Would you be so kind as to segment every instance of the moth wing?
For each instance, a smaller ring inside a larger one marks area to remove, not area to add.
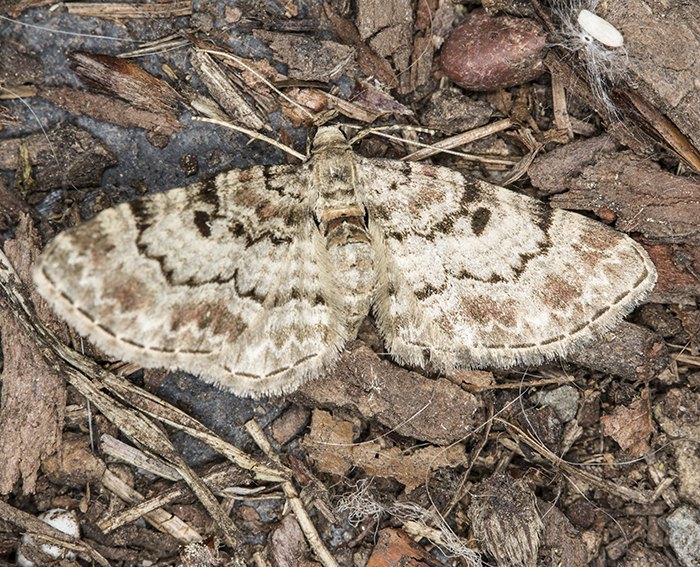
[[[161,193],[105,210],[91,220],[61,234],[50,243],[35,267],[34,277],[39,291],[63,318],[109,354],[150,367],[162,367],[185,370],[239,394],[254,396],[291,390],[335,361],[348,336],[338,312],[336,295],[324,243],[308,211],[303,177],[297,168],[281,167],[228,171],[208,181]]]
[[[645,297],[656,281],[656,270],[643,248],[627,236],[577,214],[550,208],[538,200],[468,177],[447,168],[385,160],[363,159],[359,171],[368,209],[370,230],[378,258],[385,259],[377,276],[379,284],[374,306],[379,327],[390,351],[400,362],[423,366],[429,361],[439,369],[533,364],[560,354],[613,326]]]

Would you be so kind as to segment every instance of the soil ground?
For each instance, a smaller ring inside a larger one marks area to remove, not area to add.
[[[4,253],[0,317],[3,359],[0,422],[0,565],[13,564],[19,552],[39,565],[52,564],[36,543],[58,537],[67,546],[59,565],[406,565],[481,565],[496,565],[688,566],[700,563],[700,311],[700,224],[698,62],[687,57],[700,49],[699,10],[693,3],[671,2],[645,11],[643,2],[540,2],[497,0],[456,4],[434,0],[299,1],[93,4],[25,0],[0,4],[0,229]],[[361,155],[399,159],[416,150],[411,140],[429,145],[447,138],[465,156],[433,151],[421,157],[591,217],[627,233],[644,246],[660,272],[656,290],[619,326],[563,359],[539,367],[458,371],[444,376],[393,363],[370,317],[329,375],[288,396],[257,400],[236,397],[181,372],[143,369],[110,359],[61,323],[31,288],[30,268],[42,248],[56,234],[113,205],[192,183],[226,169],[299,162],[273,146],[194,116],[218,117],[278,140],[304,154],[315,124],[395,125],[391,133],[408,141],[367,135],[354,148]],[[475,70],[441,66],[448,35],[477,8],[487,10],[489,28],[475,45],[492,87],[461,88],[446,77]],[[535,77],[509,87],[497,84],[523,69],[495,69],[499,55],[486,39],[509,28],[503,18],[528,18],[545,39],[527,64]],[[575,24],[579,9],[597,6],[625,37],[624,53],[588,45]],[[60,508],[79,523],[79,537],[62,536],[36,518]]]

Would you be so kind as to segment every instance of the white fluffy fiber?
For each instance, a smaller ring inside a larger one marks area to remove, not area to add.
[[[610,118],[617,118],[617,111],[609,93],[612,86],[623,81],[626,75],[627,61],[623,35],[618,29],[605,19],[600,9],[603,3],[598,0],[553,0],[551,9],[559,34],[557,44],[578,57],[585,69],[592,92],[605,108]]]

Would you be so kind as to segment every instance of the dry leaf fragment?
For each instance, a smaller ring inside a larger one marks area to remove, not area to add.
[[[376,545],[365,567],[400,567],[404,566],[417,567],[437,567],[443,564],[438,561],[426,552],[423,548],[419,546],[402,530],[387,528],[379,532]]]
[[[456,467],[466,463],[464,447],[459,443],[446,448],[427,446],[409,453],[397,447],[388,447],[384,441],[378,440],[354,444],[353,424],[336,418],[327,412],[316,410],[312,416],[311,431],[302,442],[310,457],[315,461],[319,470],[341,476],[346,474],[353,465],[363,469],[367,475],[385,478],[394,478],[404,485],[407,493],[426,482],[434,471],[443,467]]]
[[[649,412],[648,390],[644,390],[643,396],[628,406],[618,406],[611,415],[601,416],[601,422],[605,434],[611,437],[625,450],[633,457],[642,456],[650,450],[646,439],[653,431],[651,416]]]

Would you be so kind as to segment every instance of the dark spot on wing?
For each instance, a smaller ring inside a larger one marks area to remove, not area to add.
[[[452,232],[455,221],[457,217],[453,215],[448,215],[440,221],[434,225],[434,232],[426,236],[427,240],[433,241],[434,237],[439,235],[448,234]]]
[[[231,222],[229,223],[228,230],[234,237],[242,237],[246,236],[246,230],[243,224],[240,220],[236,219],[231,219]]]
[[[151,226],[151,217],[144,199],[139,199],[129,203],[128,205],[134,218],[137,232],[143,232]]]
[[[428,284],[421,289],[415,292],[416,297],[420,300],[423,300],[437,293],[441,293],[444,289],[444,286],[437,288],[429,284]]]
[[[463,177],[464,181],[464,190],[462,196],[462,209],[464,210],[464,205],[471,203],[482,197],[481,196],[481,189],[477,180],[469,177]]]
[[[214,178],[209,178],[200,183],[199,190],[196,194],[196,196],[193,200],[197,203],[205,203],[212,206],[215,214],[218,214],[220,203],[218,190],[216,182]]]
[[[194,213],[194,222],[195,226],[201,235],[205,238],[211,237],[211,217],[209,213],[205,211],[197,210]]]
[[[489,209],[483,207],[479,207],[473,214],[471,218],[471,228],[474,235],[479,236],[483,233],[491,217],[491,213]]]

